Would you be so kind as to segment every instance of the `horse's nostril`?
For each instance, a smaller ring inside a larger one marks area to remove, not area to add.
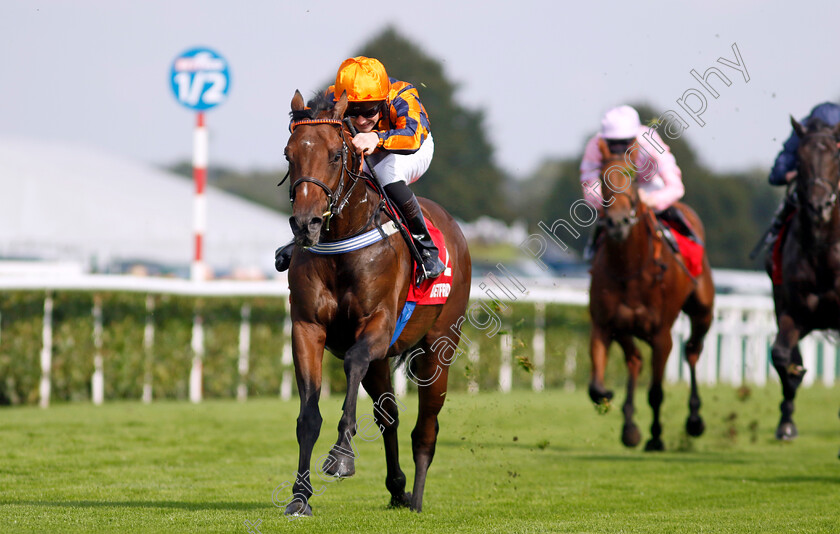
[[[289,221],[291,230],[292,230],[293,234],[297,234],[300,228],[300,226],[297,221],[296,217],[290,217]]]
[[[322,221],[323,223],[322,218],[318,217],[313,217],[309,222],[308,226],[309,226],[310,230],[316,230],[321,227]]]

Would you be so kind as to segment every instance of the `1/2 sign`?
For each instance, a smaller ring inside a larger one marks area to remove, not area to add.
[[[207,48],[193,48],[179,55],[173,62],[171,70],[171,86],[177,101],[188,108],[197,111],[205,111],[223,102],[227,97],[230,85],[230,77],[227,61],[215,51]]]

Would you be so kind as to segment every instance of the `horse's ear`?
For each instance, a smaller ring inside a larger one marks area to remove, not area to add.
[[[304,109],[305,105],[303,97],[299,91],[300,90],[296,90],[293,98],[291,102],[291,109],[294,111],[300,111]]]
[[[611,157],[611,153],[607,144],[606,140],[603,138],[598,138],[598,148],[600,152],[603,159],[608,159]]]
[[[342,119],[347,108],[348,104],[348,100],[346,91],[343,91],[341,96],[336,104],[335,103],[333,117],[335,119]]]
[[[805,134],[805,129],[800,123],[796,121],[792,115],[790,117],[791,124],[794,130],[798,137],[802,138]]]

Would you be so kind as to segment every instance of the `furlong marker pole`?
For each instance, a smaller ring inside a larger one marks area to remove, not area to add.
[[[198,112],[196,127],[194,135],[193,174],[195,185],[194,214],[194,255],[191,270],[191,280],[196,281],[203,281],[207,279],[207,274],[203,258],[203,243],[207,214],[206,207],[205,190],[207,178],[208,151],[208,136],[203,112]]]
[[[206,207],[205,190],[207,175],[208,151],[208,135],[205,126],[204,113],[199,111],[194,136],[193,171],[195,186],[194,213],[194,255],[191,270],[191,281],[196,282],[203,282],[207,280],[207,272],[203,257],[203,240],[206,223]],[[194,403],[201,402],[203,395],[203,367],[204,345],[203,318],[197,309],[194,315],[191,346],[193,350],[193,358],[189,381],[189,398]]]

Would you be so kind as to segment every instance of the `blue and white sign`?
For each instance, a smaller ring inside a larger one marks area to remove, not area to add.
[[[171,86],[177,101],[188,108],[197,111],[204,111],[212,108],[224,102],[227,97],[230,85],[230,75],[227,61],[219,54],[210,48],[192,48],[174,59],[171,70]]]

